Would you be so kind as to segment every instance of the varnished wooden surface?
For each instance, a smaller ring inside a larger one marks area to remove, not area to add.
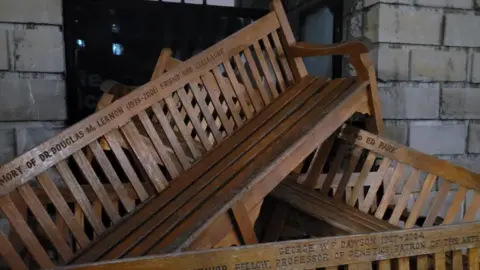
[[[122,98],[114,102],[100,112],[92,115],[63,131],[55,137],[45,142],[33,149],[23,154],[0,168],[0,177],[6,176],[12,171],[17,172],[0,183],[0,196],[6,194],[14,188],[27,182],[47,168],[48,168],[77,151],[99,137],[110,131],[114,127],[122,126],[133,116],[150,106],[155,102],[165,97],[194,78],[214,67],[229,57],[239,52],[250,45],[254,41],[266,35],[279,26],[276,14],[272,12],[259,20],[255,23],[232,35],[228,38],[207,49],[203,53],[193,57],[184,64],[166,73],[155,80],[144,85]],[[41,161],[39,155],[45,152],[49,152],[51,147],[65,141],[71,137],[78,138],[75,142],[55,153],[53,157]],[[141,100],[152,89],[163,90],[132,107],[127,107],[128,102],[137,99]],[[113,114],[121,115],[102,125],[97,125],[106,115]],[[179,77],[167,87],[163,86],[163,81]],[[35,166],[27,166],[27,162],[34,160]]]
[[[114,248],[110,250],[108,255],[103,258],[114,258],[120,256],[137,256],[142,254],[146,252],[150,249],[150,246],[156,242],[156,239],[161,239],[162,235],[167,236],[163,242],[160,242],[161,246],[153,247],[153,250],[160,248],[161,251],[163,245],[165,245],[170,237],[174,241],[170,244],[166,245],[170,248],[169,249],[183,243],[182,237],[183,238],[188,241],[190,241],[190,234],[194,233],[200,229],[205,227],[212,218],[216,215],[217,211],[226,211],[223,209],[229,205],[228,200],[222,203],[214,200],[208,203],[203,205],[199,210],[197,210],[184,221],[181,221],[183,215],[187,214],[195,208],[187,211],[186,205],[191,205],[191,207],[198,205],[199,201],[194,200],[182,207],[182,211],[176,210],[176,214],[170,218],[168,217],[172,214],[167,214],[171,211],[175,208],[175,204],[180,205],[184,204],[179,204],[182,197],[186,199],[190,197],[195,194],[191,191],[182,193],[181,196],[175,195],[175,192],[179,192],[181,190],[174,185],[178,183],[179,187],[180,186],[188,184],[187,182],[177,180],[172,186],[159,196],[157,203],[151,203],[158,209],[163,204],[158,202],[167,202],[170,200],[165,198],[166,194],[170,194],[174,200],[166,206],[165,210],[160,211],[152,216],[151,212],[147,210],[150,206],[146,206],[139,211],[140,215],[138,214],[133,216],[133,218],[129,218],[126,223],[119,226],[120,230],[117,229],[115,233],[109,234],[111,237],[108,236],[100,241],[96,247],[89,250],[88,253],[89,255],[85,254],[81,256],[79,260],[74,260],[75,263],[84,260],[90,261],[94,257],[101,256],[102,252],[99,251],[103,249],[99,246],[103,245],[108,248],[119,240],[123,238],[119,238],[120,235],[130,235],[126,239],[132,239],[130,240],[123,240]],[[307,115],[316,115],[316,117],[311,119],[310,122],[314,119],[318,122],[318,116],[325,114],[320,112],[325,111],[324,106],[313,106],[318,102],[327,102],[328,105],[328,99],[320,98],[323,96],[327,97],[330,91],[322,90],[319,95],[318,99],[311,98],[307,99],[307,103],[303,106],[296,102],[291,102],[296,105],[298,111],[304,111],[304,113],[299,113],[297,117],[300,117],[309,110],[314,110]],[[257,146],[262,143],[255,139],[255,136],[244,136],[241,132],[237,132],[229,139],[238,140],[235,138],[244,138],[248,137],[253,143],[257,143],[256,147],[251,149],[254,151],[251,153],[259,153],[263,150]],[[231,168],[225,167],[226,171],[221,175],[225,175],[225,180],[220,176],[219,179],[217,175],[217,179],[211,184],[212,187],[221,186],[221,182],[229,179],[234,171],[230,172],[228,171],[243,163],[243,162],[239,164],[237,160],[238,165],[234,165],[235,163],[229,166],[235,166]],[[195,165],[192,169],[186,172],[185,177],[186,177],[190,174],[195,175],[199,175],[195,173],[198,169],[205,170],[202,166],[204,167],[203,162],[206,164],[210,164],[208,160],[209,153],[200,163]],[[263,163],[268,164],[267,161],[273,157],[278,155],[270,154],[272,155],[267,154],[275,148],[266,152],[261,155],[267,158],[267,160],[259,162],[254,162],[251,164],[256,166],[251,168],[261,168]],[[233,178],[239,180],[231,180],[230,184],[226,186],[232,185],[236,181],[240,181],[244,176],[245,178],[248,174],[246,173],[252,169],[248,168],[252,165],[248,165],[239,175],[239,177]],[[222,155],[226,154],[232,157],[238,157],[240,153],[251,148],[249,147],[240,147],[239,145],[237,152],[240,151],[239,153],[229,150],[228,153],[223,153]],[[262,115],[269,115],[268,108],[266,110],[245,127],[241,129],[247,131],[250,129],[249,126],[256,121],[262,123]],[[343,98],[349,98],[349,95],[343,94],[340,90],[335,87],[331,87],[330,90],[333,94],[333,99],[336,95],[339,99],[339,96],[343,96]],[[269,135],[272,139],[277,138],[284,140],[282,137],[278,137],[282,132],[286,127],[282,127],[278,132],[272,130]],[[215,167],[221,168],[229,163],[226,163],[231,158],[223,158],[221,162],[217,164],[211,169],[212,171],[219,170]],[[294,120],[294,118],[284,123],[296,123],[295,126],[301,127],[303,122],[305,122],[304,129],[308,119],[305,115],[305,119],[299,122]],[[218,153],[222,153],[223,149],[219,148],[210,154],[213,157],[218,156]],[[141,212],[145,213],[149,213],[143,218],[149,218],[149,221],[145,223],[144,219],[139,217],[142,216]],[[267,127],[275,124],[275,121],[269,120],[265,125],[266,129]],[[228,194],[229,190],[228,188],[225,188],[221,191],[217,191],[223,194]],[[203,192],[205,195],[201,195],[202,193],[198,193],[199,196],[198,199],[205,198],[204,200],[209,197],[203,197],[208,193]],[[170,233],[166,235],[163,233],[172,230],[168,228],[175,228],[174,232],[178,233]],[[129,233],[129,228],[135,228],[139,227],[134,231],[134,235]],[[348,91],[363,89],[359,86],[355,86]],[[228,145],[228,147],[232,147],[232,143],[228,143],[230,140],[223,144],[219,146]],[[286,139],[291,140],[295,137],[289,137],[287,132],[284,136],[286,136]],[[256,132],[257,136],[261,135],[262,133],[260,130]],[[290,144],[278,144],[283,146],[281,147],[286,147]],[[245,159],[249,156],[248,152],[245,152]],[[133,225],[139,223],[144,225],[138,227],[138,225]],[[154,225],[153,229],[147,229],[148,227]],[[240,194],[231,194],[237,196],[241,196],[241,192]],[[154,220],[159,218],[162,218],[156,222]],[[158,224],[159,221],[161,221],[160,226],[154,224]],[[130,250],[130,248],[132,252],[126,253],[126,251]],[[213,184],[216,180],[219,184]],[[276,114],[281,114],[281,110]],[[205,180],[200,181],[199,179],[198,184]],[[183,194],[189,196],[185,198]],[[281,97],[278,101],[282,102]],[[331,109],[335,108],[332,104]],[[277,121],[281,120],[283,118],[279,118]],[[132,225],[127,225],[127,223],[131,223]],[[309,95],[306,95],[305,98],[309,97]],[[341,87],[345,89],[345,85]],[[278,105],[274,107],[278,109]],[[285,110],[286,114],[289,110]],[[190,221],[192,225],[188,225]],[[123,230],[123,234],[119,232]],[[201,220],[207,218],[207,219],[203,221]],[[213,213],[214,216],[210,217]],[[315,112],[317,109],[319,112]],[[244,160],[248,162],[248,159]],[[173,203],[177,201],[179,203]],[[172,210],[166,210],[170,208]],[[204,214],[201,214],[203,210]],[[176,218],[179,221],[175,221]],[[163,223],[161,220],[165,220]],[[151,223],[153,225],[147,225]],[[112,240],[116,238],[118,240]],[[144,238],[146,240],[140,240]],[[116,253],[118,255],[112,255]],[[245,166],[244,164],[240,166]],[[150,230],[152,232],[149,234]],[[147,244],[149,242],[152,244]],[[225,165],[222,165],[223,162]],[[291,117],[293,117],[294,113]],[[274,137],[270,136],[274,135]],[[179,216],[175,218],[175,216]],[[150,221],[154,221],[153,223]],[[141,228],[145,227],[145,229]],[[129,248],[127,247],[132,246]],[[158,218],[155,217],[158,216]],[[289,131],[290,132],[294,131]]]
[[[249,266],[255,266],[259,269],[304,269],[335,266],[348,264],[356,262],[366,262],[430,254],[467,248],[473,251],[480,246],[480,223],[469,223],[468,224],[450,225],[417,229],[409,229],[367,234],[361,234],[338,237],[329,237],[317,239],[298,240],[213,250],[171,254],[97,263],[86,265],[72,266],[65,269],[212,269],[236,269]],[[469,261],[471,269],[478,268],[478,253],[469,252]]]

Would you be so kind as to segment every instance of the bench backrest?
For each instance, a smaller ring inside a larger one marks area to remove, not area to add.
[[[448,161],[428,155],[360,129],[345,125],[338,135],[332,137],[322,145],[324,154],[330,156],[330,164],[317,164],[317,174],[304,176],[301,180],[304,184],[319,189],[322,193],[331,195],[334,200],[342,201],[382,220],[386,220],[393,225],[406,228],[412,228],[416,226],[428,227],[429,226],[478,220],[477,213],[480,207],[480,175],[465,168],[455,165]],[[329,169],[321,176],[322,167]],[[337,174],[341,174],[337,183],[335,179]]]
[[[160,192],[182,171],[187,168],[261,110],[280,94],[306,74],[305,67],[301,59],[291,59],[285,56],[286,46],[295,42],[280,0],[274,0],[272,4],[272,12],[250,25],[183,63],[177,65],[165,57],[167,72],[99,111],[4,165],[0,169],[0,210],[16,233],[20,243],[40,267],[45,268],[55,265],[46,250],[54,250],[63,262],[69,260],[75,252],[87,246],[91,240],[119,221],[123,215],[135,209],[136,203],[133,197],[145,202],[152,194]],[[0,254],[9,265],[25,266],[17,251],[19,247],[0,232]],[[35,226],[40,226],[53,246],[49,248],[42,245],[38,233],[27,219],[27,208],[33,213]],[[105,140],[114,154],[108,157],[100,145],[100,140]],[[55,209],[45,209],[39,198],[39,194],[54,205]],[[65,189],[76,202],[73,211],[65,198]],[[93,233],[87,235],[83,228],[84,223],[92,228]],[[102,212],[106,213],[107,220],[99,218]],[[110,183],[111,190],[106,190],[104,183]],[[158,130],[162,131],[165,137],[159,136]],[[117,197],[109,196],[113,190]],[[167,150],[174,149],[174,155]]]

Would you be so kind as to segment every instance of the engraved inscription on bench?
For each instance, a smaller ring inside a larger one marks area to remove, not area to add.
[[[356,139],[356,140],[365,142],[377,148],[378,150],[391,153],[393,154],[398,148],[378,138],[376,139],[372,137],[364,136],[357,134]]]
[[[213,250],[196,254],[184,259],[181,254],[157,259],[156,264],[166,267],[173,264],[180,269],[184,266],[196,265],[197,269],[233,269],[237,270],[258,269],[303,269],[372,261],[430,254],[447,250],[459,250],[465,248],[480,247],[480,224],[475,224],[464,229],[465,231],[459,233],[458,225],[442,226],[443,228],[431,228],[419,230],[407,230],[377,233],[366,235],[356,235],[340,237],[333,237],[283,242],[246,247],[239,250],[232,248],[217,251]]]

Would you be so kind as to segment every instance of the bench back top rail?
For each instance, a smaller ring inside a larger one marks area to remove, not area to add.
[[[413,258],[434,253],[443,253],[453,251],[461,252],[467,248],[468,259],[465,263],[474,269],[478,269],[478,252],[471,252],[480,246],[480,223],[473,223],[373,233],[280,242],[202,251],[179,253],[102,262],[82,265],[73,265],[63,269],[150,269],[309,269],[325,267],[330,269],[351,264],[378,262],[378,259],[387,260],[398,258]],[[435,259],[434,269],[445,269],[446,263],[441,258]],[[461,259],[453,262],[453,269],[463,269],[463,263]],[[417,269],[430,269],[427,262],[426,267],[420,267]],[[392,267],[381,269],[397,269]]]
[[[33,263],[42,268],[52,268],[55,261],[68,261],[75,253],[89,245],[91,241],[135,209],[137,203],[146,201],[154,194],[160,192],[182,171],[187,169],[207,152],[235,131],[294,83],[297,77],[306,75],[301,70],[300,61],[287,59],[285,45],[292,43],[289,26],[280,2],[276,0],[272,3],[273,11],[250,25],[183,63],[175,63],[167,53],[159,59],[159,66],[166,66],[167,72],[163,74],[164,68],[155,69],[160,73],[152,76],[152,80],[45,142],[0,167],[0,213],[8,220],[14,236],[6,236],[0,231],[0,250],[1,260],[18,268],[27,268],[22,252],[31,256]],[[44,208],[34,188],[43,189],[43,196],[53,204],[54,209]],[[76,202],[73,207],[65,199],[59,189],[68,191]],[[113,198],[105,188],[107,183],[115,192],[117,196]],[[102,148],[102,139],[112,151],[107,154]],[[53,261],[48,254],[51,250],[57,255]],[[84,231],[86,227],[91,228],[91,232]]]

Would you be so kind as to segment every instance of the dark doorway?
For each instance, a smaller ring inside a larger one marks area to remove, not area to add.
[[[95,111],[96,102],[103,93],[99,86],[105,80],[114,80],[127,85],[141,85],[148,82],[162,48],[172,48],[175,58],[185,60],[256,20],[268,12],[267,10],[178,3],[169,3],[157,1],[123,0],[63,0],[67,77],[67,96],[69,124],[77,122]]]

